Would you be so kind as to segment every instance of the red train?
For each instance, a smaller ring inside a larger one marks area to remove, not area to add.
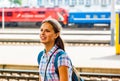
[[[18,24],[18,22],[34,22],[37,24],[35,25],[40,25],[41,21],[47,18],[51,17],[56,19],[60,22],[65,26],[68,22],[68,13],[65,9],[61,8],[5,8],[4,11],[4,18],[6,19],[4,19],[7,24],[8,25],[13,26],[17,26]],[[2,21],[2,9],[0,9],[0,24]]]

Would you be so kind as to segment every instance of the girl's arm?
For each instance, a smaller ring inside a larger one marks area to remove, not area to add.
[[[41,81],[41,78],[39,74],[39,81]]]
[[[57,69],[59,70],[59,75],[60,81],[68,81],[69,80],[68,73],[68,67],[66,66],[61,66]]]

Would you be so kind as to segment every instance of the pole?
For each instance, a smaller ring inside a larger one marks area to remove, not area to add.
[[[111,40],[110,45],[113,46],[114,46],[114,33],[115,21],[115,0],[111,0],[111,22],[110,26],[111,32]]]
[[[4,12],[4,8],[2,8],[2,29],[6,28],[5,27],[5,23]]]

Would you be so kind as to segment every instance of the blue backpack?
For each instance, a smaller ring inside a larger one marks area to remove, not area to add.
[[[84,81],[77,72],[77,71],[74,66],[72,66],[73,70],[72,73],[73,71],[72,76],[72,81]],[[65,54],[64,51],[61,51],[57,53],[55,58],[54,65],[56,69],[55,70],[55,71],[58,75],[59,76],[57,64],[58,58],[60,55]],[[38,55],[37,61],[39,66],[41,58],[43,55],[43,51],[41,51]],[[52,55],[53,55],[53,54],[52,53]],[[71,63],[72,65],[72,62]]]

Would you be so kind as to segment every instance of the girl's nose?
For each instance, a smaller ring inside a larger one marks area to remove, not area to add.
[[[44,31],[40,31],[40,33],[42,36],[45,32]]]

